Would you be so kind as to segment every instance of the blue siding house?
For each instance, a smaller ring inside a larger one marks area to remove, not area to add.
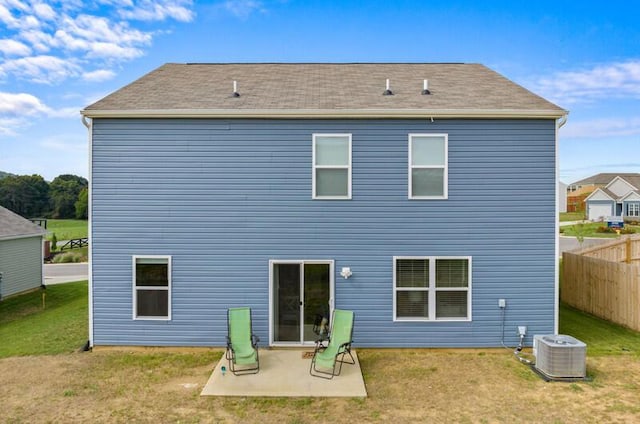
[[[479,64],[166,64],[82,111],[90,140],[90,345],[224,346],[227,308],[244,305],[252,307],[254,329],[266,346],[300,346],[314,342],[313,324],[336,308],[355,310],[354,344],[364,347],[485,347],[517,343],[516,326],[528,326],[526,342],[531,343],[533,334],[557,333],[557,131],[566,119],[567,112]]]

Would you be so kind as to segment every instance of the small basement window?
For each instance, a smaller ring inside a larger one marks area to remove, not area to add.
[[[312,199],[351,199],[351,134],[313,134],[313,162],[312,195]]]
[[[133,259],[133,315],[134,319],[170,319],[171,289],[171,256],[134,256]]]
[[[448,134],[409,134],[409,167],[408,172],[409,186],[409,199],[446,199],[448,195]]]

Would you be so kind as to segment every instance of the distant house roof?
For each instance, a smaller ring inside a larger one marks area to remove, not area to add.
[[[598,185],[605,186],[609,184],[612,180],[619,176],[621,177],[636,187],[640,188],[640,173],[600,173],[575,182],[569,185]]]
[[[90,117],[291,117],[452,117],[561,118],[568,112],[480,64],[368,63],[301,63],[185,64],[168,63],[82,110],[83,115]],[[387,78],[393,95],[384,95]],[[425,78],[428,82],[429,95],[422,94]],[[239,97],[232,94],[236,80]]]
[[[589,185],[588,186],[584,186],[572,192],[567,192],[567,197],[573,197],[584,196],[589,194],[595,190],[594,186]]]
[[[0,240],[10,239],[43,235],[47,232],[43,228],[20,216],[3,207],[0,207]]]

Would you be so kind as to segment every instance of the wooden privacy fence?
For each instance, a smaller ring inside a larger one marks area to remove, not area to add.
[[[574,307],[591,314],[636,330],[640,332],[640,236],[632,236],[601,245],[577,251],[563,253],[561,300]]]

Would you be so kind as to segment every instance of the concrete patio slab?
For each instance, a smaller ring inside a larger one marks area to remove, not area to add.
[[[355,365],[343,364],[341,374],[330,380],[309,376],[310,358],[303,358],[304,352],[310,350],[273,350],[261,349],[259,353],[260,357],[260,372],[256,374],[237,376],[228,371],[223,376],[221,370],[222,364],[228,368],[228,363],[223,357],[216,366],[210,378],[200,394],[204,396],[254,396],[277,397],[363,397],[367,396],[358,358],[355,349],[352,353],[356,363]]]

